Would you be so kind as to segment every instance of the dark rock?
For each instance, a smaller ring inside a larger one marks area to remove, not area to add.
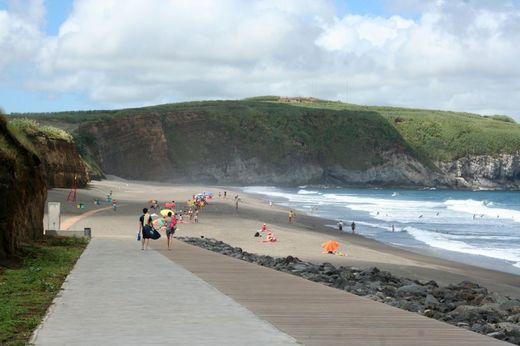
[[[402,297],[409,296],[425,296],[427,295],[427,291],[426,287],[417,285],[418,284],[413,284],[404,286],[398,288],[396,292],[398,296]]]
[[[483,299],[481,304],[487,304],[494,303],[501,304],[505,303],[509,301],[509,299],[495,292],[491,292]]]
[[[487,336],[492,337],[497,339],[502,340],[505,338],[505,333],[501,331],[495,331],[497,332],[492,332],[487,334]]]
[[[495,323],[499,322],[503,320],[504,314],[500,311],[494,306],[487,305],[485,306],[477,306],[461,305],[447,315],[451,316],[455,322],[463,321],[467,321],[473,323],[482,322],[480,321]]]
[[[511,315],[508,317],[507,316],[507,321],[509,322],[516,323],[520,323],[520,312],[519,314]]]
[[[498,328],[506,333],[506,335],[516,336],[520,336],[520,326],[510,322],[499,322],[501,323],[497,323]]]
[[[510,299],[512,300],[506,300],[505,302],[501,303],[500,304],[500,309],[509,311],[515,313],[520,313],[520,301],[515,299]]]
[[[381,290],[386,296],[395,297],[397,289],[395,287],[391,286],[383,286]]]
[[[424,304],[427,308],[437,308],[440,304],[438,300],[432,295],[428,293],[425,299]]]

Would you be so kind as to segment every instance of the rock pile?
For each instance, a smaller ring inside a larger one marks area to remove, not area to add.
[[[296,257],[274,258],[270,256],[252,254],[244,251],[238,247],[233,247],[221,241],[209,238],[178,237],[183,241],[209,250],[288,273],[343,290],[400,308],[410,311],[515,344],[520,345],[520,300],[502,296],[472,282],[464,281],[458,284],[441,287],[434,281],[425,282],[394,276],[389,272],[380,270],[376,267],[363,269],[343,266],[337,267],[329,263],[317,264],[302,261]]]

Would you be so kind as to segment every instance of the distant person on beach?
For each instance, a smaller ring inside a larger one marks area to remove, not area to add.
[[[393,233],[394,231],[395,233],[395,228],[393,223],[391,227]]]
[[[142,236],[141,235],[142,245],[142,250],[143,250],[149,246],[149,239],[151,238],[152,220],[147,208],[143,208],[143,215],[140,216],[139,221],[139,231]]]
[[[224,191],[224,198],[227,198],[227,191]]]
[[[268,229],[265,223],[264,223],[261,228],[262,233],[263,232],[268,231]]]
[[[168,212],[168,215],[166,221],[166,228],[167,242],[167,246],[168,250],[171,250],[171,239],[172,237],[175,233],[176,229],[177,220],[175,215],[172,215],[172,212]]]
[[[222,195],[220,191],[219,191],[218,195],[219,199],[223,196]]]
[[[351,223],[351,228],[353,235],[355,232],[356,225],[354,221]]]
[[[339,231],[342,231],[343,229],[343,222],[344,221],[340,220],[339,221],[337,224]]]
[[[288,215],[289,221],[289,223],[293,223],[292,222],[295,217],[295,213],[291,210],[290,210]]]
[[[238,211],[240,198],[238,198],[238,194],[235,198],[235,205],[236,211]]]
[[[271,208],[273,204],[271,200],[269,200],[269,205]]]
[[[275,242],[277,241],[276,237],[272,234],[273,233],[269,231],[267,234],[266,239],[266,241],[271,242]]]
[[[196,209],[194,215],[194,222],[197,223],[198,223],[198,219],[199,211],[200,210]]]

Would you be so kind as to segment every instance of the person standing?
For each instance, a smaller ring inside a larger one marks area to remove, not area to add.
[[[291,210],[290,210],[288,215],[289,221],[289,223],[293,223],[292,222],[295,217],[295,213]]]
[[[341,220],[339,220],[338,225],[337,223],[339,231],[342,231],[343,229],[343,221]]]
[[[143,208],[143,214],[139,219],[139,232],[141,233],[142,249],[143,250],[149,247],[149,240],[151,237],[152,223],[152,219],[149,213],[147,208]]]
[[[351,223],[352,234],[353,233],[354,235],[355,231],[356,225],[354,221]]]
[[[177,220],[175,215],[174,214],[173,216],[171,212],[168,212],[166,223],[167,247],[169,249],[167,250],[171,250],[171,239],[175,233],[176,229]]]

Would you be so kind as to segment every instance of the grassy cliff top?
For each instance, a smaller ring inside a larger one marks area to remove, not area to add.
[[[486,116],[460,112],[373,106],[363,106],[309,98],[286,98],[275,96],[265,96],[236,101],[201,101],[159,105],[150,107],[128,109],[48,113],[11,114],[16,117],[24,116],[53,122],[56,126],[70,129],[83,122],[108,120],[114,117],[138,115],[165,116],[174,113],[199,113],[211,118],[213,124],[225,128],[233,128],[233,131],[242,131],[241,123],[246,121],[243,117],[250,117],[256,127],[276,129],[296,133],[308,143],[320,144],[312,138],[317,132],[309,130],[310,123],[304,119],[310,114],[319,114],[327,124],[325,137],[339,137],[339,131],[347,131],[350,138],[361,138],[370,137],[368,143],[381,143],[377,147],[383,148],[389,140],[395,140],[394,135],[384,127],[390,124],[399,134],[410,148],[423,160],[451,160],[470,155],[491,155],[520,153],[520,125],[507,116]],[[293,119],[291,127],[283,126],[286,119]],[[341,145],[351,145],[350,141],[342,141]],[[379,116],[387,121],[373,121]],[[342,116],[356,121],[341,120]],[[318,129],[321,125],[314,124]],[[379,131],[373,131],[375,126]]]

